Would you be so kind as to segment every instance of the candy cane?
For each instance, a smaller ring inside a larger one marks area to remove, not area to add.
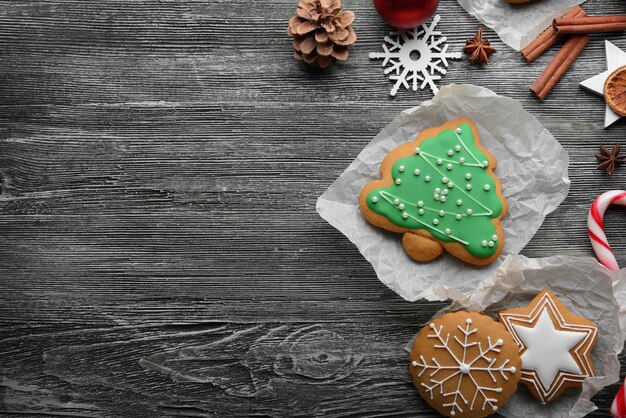
[[[610,412],[613,418],[626,418],[626,414],[625,391],[625,386],[626,380],[622,384],[613,402],[611,407]]]
[[[626,206],[626,191],[616,190],[606,192],[601,195],[595,200],[590,208],[588,216],[588,233],[594,250],[599,261],[608,268],[612,270],[619,270],[619,267],[604,233],[603,216],[608,207],[612,204],[616,204]]]

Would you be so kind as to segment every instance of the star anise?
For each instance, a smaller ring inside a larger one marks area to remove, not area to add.
[[[488,57],[492,54],[496,52],[495,48],[490,46],[490,41],[483,38],[483,28],[479,27],[476,34],[474,38],[467,39],[463,52],[471,56],[468,58],[473,62],[479,62],[483,64],[487,64],[489,60]]]
[[[608,176],[612,176],[614,174],[615,170],[617,164],[623,164],[626,162],[626,158],[622,156],[619,156],[620,149],[620,145],[616,144],[611,151],[607,149],[604,145],[600,145],[601,155],[595,155],[599,163],[597,169],[605,170]]]

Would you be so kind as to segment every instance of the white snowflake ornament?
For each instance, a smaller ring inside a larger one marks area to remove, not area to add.
[[[440,19],[440,15],[435,15],[430,25],[424,24],[414,29],[394,31],[384,38],[383,52],[373,52],[369,54],[370,59],[383,59],[382,67],[386,67],[384,73],[389,75],[389,79],[397,81],[389,94],[394,97],[402,85],[408,90],[410,81],[413,91],[426,88],[427,84],[435,95],[438,91],[435,81],[441,79],[441,75],[447,74],[448,59],[460,59],[462,56],[461,52],[448,52],[447,38],[439,31],[434,30]]]
[[[444,415],[455,417],[482,417],[492,414],[508,401],[509,396],[515,391],[520,375],[521,360],[515,343],[502,326],[489,317],[475,313],[457,312],[452,314],[447,314],[430,323],[414,341],[411,356],[411,370],[415,385],[428,403]]]

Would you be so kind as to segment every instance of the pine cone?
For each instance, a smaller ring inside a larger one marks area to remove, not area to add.
[[[297,9],[297,15],[292,17],[289,21],[288,34],[293,37],[294,57],[296,59],[321,68],[326,68],[337,60],[345,61],[348,57],[348,47],[356,42],[356,35],[350,24],[354,21],[355,15],[352,11],[344,11],[341,4],[341,0],[300,0]]]

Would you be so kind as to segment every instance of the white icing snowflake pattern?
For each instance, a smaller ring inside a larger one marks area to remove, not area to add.
[[[516,374],[516,367],[507,367],[509,359],[505,360],[500,366],[495,366],[497,359],[489,357],[489,353],[500,354],[500,348],[503,344],[502,338],[492,342],[489,336],[487,342],[487,347],[483,348],[480,341],[470,342],[471,336],[477,332],[477,328],[471,329],[472,320],[468,318],[466,322],[466,327],[457,326],[464,336],[463,342],[455,335],[454,340],[463,350],[460,359],[450,347],[450,334],[446,333],[445,340],[442,335],[443,325],[437,328],[433,322],[429,325],[433,333],[426,337],[438,339],[439,344],[435,344],[433,348],[445,350],[452,358],[456,364],[449,366],[443,366],[433,357],[430,364],[421,354],[418,361],[413,361],[411,366],[422,369],[418,373],[419,378],[428,372],[429,384],[422,383],[422,385],[433,400],[434,391],[438,389],[440,394],[445,398],[451,398],[442,406],[450,409],[449,416],[454,416],[457,412],[462,413],[465,406],[469,407],[469,411],[474,411],[474,407],[479,394],[483,401],[482,406],[483,412],[487,406],[493,411],[497,410],[497,400],[489,393],[501,393],[503,389],[499,387],[483,386],[478,383],[475,377],[476,372],[487,372],[495,385],[497,381],[497,373],[505,380],[509,379],[506,373]],[[464,378],[469,379],[474,387],[474,394],[471,400],[466,399],[461,390],[462,383]],[[444,393],[444,384],[448,381],[458,377],[458,382],[454,391]],[[475,346],[478,348],[478,352],[472,359],[468,358],[468,348]],[[449,371],[447,376],[437,376],[445,370]],[[480,360],[484,360],[482,367],[477,364]]]
[[[408,89],[411,81],[413,90],[423,89],[428,85],[435,95],[438,91],[435,81],[440,80],[442,75],[446,74],[448,65],[448,59],[460,59],[462,56],[461,52],[454,53],[448,52],[447,38],[439,31],[435,30],[437,24],[440,20],[440,15],[435,15],[430,25],[424,24],[414,29],[394,31],[384,38],[385,43],[382,45],[384,52],[373,52],[369,54],[370,59],[383,59],[382,67],[386,67],[383,73],[390,74],[389,79],[397,81],[390,92],[390,96],[395,96],[401,85]]]

